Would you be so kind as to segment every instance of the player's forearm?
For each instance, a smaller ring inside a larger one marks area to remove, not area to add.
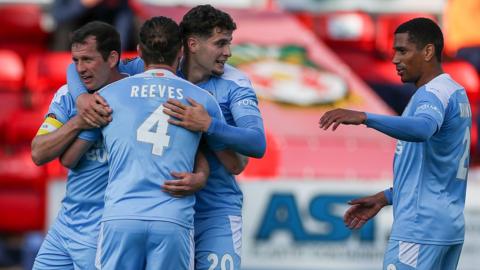
[[[61,155],[60,160],[61,164],[66,167],[70,169],[75,168],[78,163],[78,162],[81,158],[88,150],[93,144],[95,142],[88,141],[78,138],[66,149],[66,151]]]
[[[367,119],[365,123],[368,127],[373,128],[387,135],[400,140],[415,142],[421,142],[428,139],[436,132],[437,126],[435,121],[425,116],[414,116],[410,117],[396,116],[389,116],[367,113]]]
[[[31,153],[33,162],[37,165],[42,165],[60,156],[66,149],[75,139],[78,135],[81,129],[74,121],[70,120],[64,125],[58,129],[50,133],[42,135],[38,135],[32,140],[31,149]]]
[[[219,160],[222,164],[231,174],[236,175],[237,175],[243,172],[246,167],[248,163],[248,157],[244,156],[233,151],[228,149],[217,151],[215,153]]]
[[[199,150],[198,150],[195,161],[194,173],[197,174],[201,175],[205,177],[205,179],[207,179],[210,173],[210,168],[207,160],[204,154]]]
[[[213,118],[208,131],[209,140],[213,140],[224,145],[228,148],[245,156],[259,158],[263,157],[266,149],[266,141],[261,118],[253,116],[251,117],[245,116],[237,120],[237,127],[229,125],[223,122]]]
[[[68,66],[67,71],[67,82],[69,91],[75,101],[77,100],[78,96],[82,95],[80,94],[88,93],[87,89],[84,84],[83,84],[79,75],[76,70],[75,65],[72,63]]]

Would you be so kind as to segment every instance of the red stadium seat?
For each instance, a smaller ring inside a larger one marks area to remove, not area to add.
[[[29,101],[31,106],[34,108],[42,107],[50,102],[53,95],[57,89],[66,83],[66,71],[68,66],[72,61],[70,52],[48,52],[50,53],[35,54],[28,57],[26,64],[26,73],[25,84],[26,88],[29,92],[30,97]]]
[[[32,55],[27,59],[26,68],[26,72],[27,76],[25,81],[27,90],[34,92],[40,92],[55,91],[61,86],[66,83],[66,71],[68,66],[72,61],[71,52],[50,52],[48,53]]]
[[[41,6],[37,4],[2,4],[0,7],[0,26],[0,48],[5,48],[13,50],[19,53],[22,58],[27,57],[29,53],[41,51],[46,49],[49,34],[42,27],[43,10]]]
[[[429,14],[421,13],[401,13],[397,14],[383,14],[378,16],[376,22],[376,49],[379,55],[389,60],[393,58],[393,45],[394,33],[397,27],[401,24],[405,22],[414,18],[421,17],[429,18],[436,21],[435,17]]]
[[[2,219],[0,223],[0,231],[5,232],[22,232],[43,230],[45,222],[45,192],[28,190],[5,190],[4,188],[0,188],[0,215]]]
[[[22,90],[23,86],[24,67],[20,57],[15,52],[8,50],[0,50],[0,66],[2,67],[0,70],[0,92],[18,92]]]
[[[45,217],[45,198],[46,186],[45,182],[46,170],[42,167],[38,167],[31,161],[30,150],[28,147],[10,154],[0,152],[0,216],[2,220],[0,223],[0,231],[15,232],[20,232],[43,229]]]
[[[11,145],[25,144],[25,143],[29,144],[37,132],[44,119],[44,115],[48,109],[44,108],[44,109],[31,110],[27,110],[21,109],[13,112],[9,118],[8,123],[8,127],[4,130],[5,136],[5,142]]]
[[[22,147],[24,148],[17,149],[11,153],[5,150],[0,151],[0,188],[23,188],[27,187],[38,188],[43,184],[42,180],[46,177],[46,168],[36,166],[31,159],[30,147]]]
[[[2,111],[0,115],[0,130],[6,130],[5,126],[7,119],[11,112],[21,107],[23,102],[23,85],[24,71],[23,64],[19,56],[15,52],[7,50],[0,50],[0,66],[5,67],[0,69],[0,107]],[[0,141],[4,141],[4,131],[0,135]]]
[[[3,25],[0,29],[0,38],[4,38],[30,41],[30,42],[38,40],[46,40],[47,34],[43,29],[41,25],[43,13],[41,5],[33,4],[4,4],[0,6],[0,12],[3,16],[0,16],[0,25]]]

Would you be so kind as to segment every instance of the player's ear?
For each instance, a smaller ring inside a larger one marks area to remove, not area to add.
[[[111,51],[107,60],[110,68],[114,68],[117,64],[119,60],[120,56],[118,52],[116,51]]]
[[[188,51],[194,53],[198,50],[199,45],[199,41],[197,37],[193,36],[191,36],[187,38],[186,46],[187,45],[188,47]]]
[[[429,62],[433,57],[434,59],[435,53],[435,46],[432,44],[427,44],[424,49],[424,57],[425,61]]]

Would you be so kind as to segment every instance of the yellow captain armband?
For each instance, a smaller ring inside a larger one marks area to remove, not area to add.
[[[63,126],[63,123],[52,117],[47,117],[39,129],[37,133],[37,135],[44,135],[52,132]]]

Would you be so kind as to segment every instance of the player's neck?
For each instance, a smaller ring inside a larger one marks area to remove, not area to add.
[[[426,84],[432,80],[436,77],[444,73],[443,68],[442,70],[441,65],[434,65],[426,72],[424,74],[415,84],[415,85],[417,89]]]
[[[116,67],[112,72],[109,80],[108,83],[109,84],[119,80],[125,77],[125,75],[120,73]]]
[[[181,68],[182,68],[182,72],[187,80],[192,83],[195,84],[208,80],[210,78],[210,74],[205,73],[201,66],[200,66],[192,61],[187,57],[186,57]]]
[[[175,74],[176,72],[175,68],[169,65],[163,64],[149,64],[145,66],[145,71],[149,70],[158,69],[165,69]]]

